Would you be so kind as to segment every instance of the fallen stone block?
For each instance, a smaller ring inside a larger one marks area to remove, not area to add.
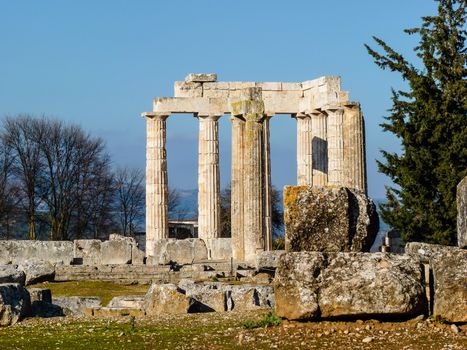
[[[9,264],[10,265],[0,265],[0,283],[17,283],[24,286],[26,278],[26,276],[24,272],[18,269],[18,266]]]
[[[466,175],[457,186],[457,213],[458,211],[457,218],[457,234],[458,246],[462,248],[467,248],[467,177]]]
[[[74,247],[74,259],[84,265],[101,265],[101,247],[102,241],[95,239],[81,239],[73,241]]]
[[[417,259],[422,263],[428,264],[433,258],[440,257],[461,251],[461,249],[457,247],[433,244],[418,242],[408,242],[405,247],[405,253]],[[464,253],[467,254],[467,251]]]
[[[118,296],[111,299],[107,306],[109,308],[113,308],[134,309],[143,309],[144,307],[144,303],[145,297],[143,296]]]
[[[276,273],[275,286],[275,293],[276,311],[279,316],[294,320],[307,319],[347,317],[411,317],[427,313],[427,306],[421,266],[418,260],[408,256],[379,253],[330,253],[308,252],[292,252],[282,256]]]
[[[0,326],[8,326],[16,323],[26,316],[30,309],[30,300],[29,295],[27,291],[24,287],[17,283],[9,283],[5,284],[0,284]]]
[[[467,250],[459,249],[456,251],[452,250],[448,251],[441,255],[437,255],[432,258],[431,263],[434,280],[434,300],[433,315],[441,318],[449,322],[458,323],[462,323],[467,322]]]
[[[51,241],[29,240],[8,240],[4,241],[0,241],[0,263],[5,263],[20,264],[27,260],[42,261],[48,262],[52,264],[59,264],[70,265],[73,260],[73,242],[69,241]]]
[[[203,312],[222,312],[226,311],[226,304],[225,291],[221,290],[214,287],[206,288],[208,286],[203,286],[205,287],[198,290],[193,290],[189,293],[186,294],[193,299],[193,303],[189,310],[190,313]]]
[[[308,251],[334,252],[349,251],[369,251],[379,229],[379,221],[375,205],[363,192],[342,187],[285,186],[284,191],[284,207],[285,241],[287,252]]]
[[[124,316],[141,317],[145,316],[146,314],[144,310],[135,308],[111,307],[93,307],[89,308],[85,308],[83,311],[84,315],[96,317],[101,318],[124,317]]]
[[[44,261],[35,261],[29,260],[17,266],[19,270],[25,272],[25,284],[28,285],[48,281],[53,281],[55,274],[55,267],[51,263]]]
[[[232,247],[231,238],[214,238],[210,239],[207,239],[206,245],[208,249],[208,257],[213,260],[229,260],[232,256]]]
[[[193,302],[191,298],[183,293],[183,291],[173,284],[155,284],[153,283],[146,294],[144,302],[144,309],[147,315],[176,314],[184,314],[188,312]]]
[[[60,306],[65,314],[65,315],[82,316],[84,315],[84,310],[87,308],[98,307],[102,306],[102,300],[98,297],[83,297],[77,296],[65,297],[59,296],[61,297],[53,297],[52,300],[53,304]]]
[[[31,303],[38,301],[52,303],[52,294],[50,289],[44,288],[28,288],[29,296],[30,294],[30,299]]]
[[[105,265],[122,264],[130,264],[132,260],[132,245],[125,240],[109,240],[101,243],[101,264]]]

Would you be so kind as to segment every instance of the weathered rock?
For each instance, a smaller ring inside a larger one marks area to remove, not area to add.
[[[256,269],[259,271],[264,271],[262,270],[268,271],[275,270],[277,267],[280,258],[283,253],[284,255],[285,251],[283,250],[274,250],[270,251],[265,251],[258,254],[256,260]]]
[[[431,260],[431,266],[433,271],[434,283],[434,301],[433,314],[449,322],[467,322],[467,250],[459,249],[446,251],[442,254],[435,255]]]
[[[0,265],[0,283],[18,283],[22,285],[24,285],[25,284],[26,276],[24,272],[18,269],[18,266],[9,264],[10,265]]]
[[[30,300],[29,295],[25,288],[17,283],[11,283],[9,284],[0,284],[0,326],[6,326],[14,324],[26,316],[30,308]]]
[[[112,299],[106,307],[113,308],[136,309],[143,309],[144,307],[144,301],[145,297],[143,296],[119,296],[112,298]]]
[[[142,317],[146,315],[143,309],[133,308],[107,307],[92,307],[84,309],[84,313],[86,316],[90,316],[102,318],[129,316],[138,317]]]
[[[98,307],[102,306],[102,300],[98,297],[86,297],[72,296],[70,297],[53,297],[52,302],[56,305],[60,306],[63,310],[66,315],[73,315],[80,316],[84,315],[84,310],[87,308]]]
[[[192,288],[187,291],[187,295],[191,297],[195,301],[190,308],[189,312],[224,312],[226,309],[226,305],[225,292],[221,289],[214,285],[205,285],[200,288]]]
[[[276,311],[279,316],[291,319],[312,319],[322,317],[364,317],[395,316],[410,317],[426,312],[426,300],[421,268],[418,260],[408,256],[402,256],[380,253],[341,253],[295,252],[282,255],[276,274],[275,289]]]
[[[420,260],[421,264],[422,263],[428,264],[432,259],[437,257],[441,257],[447,254],[455,253],[460,250],[458,247],[432,244],[425,243],[419,242],[408,242],[405,247],[405,253]]]
[[[457,185],[457,213],[458,211],[457,220],[457,232],[458,246],[462,248],[467,248],[467,176]]]
[[[73,259],[73,242],[69,241],[50,241],[28,240],[8,240],[4,241],[0,241],[0,264],[6,263],[19,264],[27,260],[44,261],[54,264],[63,264],[68,265],[72,263]]]
[[[145,297],[144,304],[144,309],[147,315],[174,314],[183,314],[188,313],[190,307],[193,303],[192,299],[183,293],[183,291],[173,284],[152,284]]]
[[[53,281],[55,274],[55,267],[51,263],[44,261],[38,261],[28,260],[18,266],[18,269],[24,272],[26,277],[25,282],[26,285],[29,285],[46,281]]]
[[[158,264],[162,265],[176,263],[180,265],[193,263],[198,261],[207,260],[208,256],[207,248],[205,242],[200,239],[189,238],[189,239],[178,240],[174,239],[163,239],[158,241],[155,245],[155,254],[152,258],[152,264]]]
[[[352,251],[369,251],[379,229],[379,221],[375,206],[372,200],[365,196],[363,192],[342,187],[285,186],[284,191],[284,206],[285,212],[284,216],[285,226],[286,250],[290,252],[295,251],[314,251],[329,252]]]

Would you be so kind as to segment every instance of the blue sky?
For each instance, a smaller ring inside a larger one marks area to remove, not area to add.
[[[375,160],[380,149],[398,150],[398,141],[379,127],[390,106],[390,89],[405,86],[396,73],[380,71],[362,45],[371,42],[371,36],[375,34],[412,59],[417,39],[403,34],[402,29],[420,25],[422,16],[436,13],[436,2],[429,0],[359,0],[309,1],[241,0],[233,1],[211,0],[184,1],[132,0],[59,0],[23,1],[0,0],[0,116],[22,113],[42,114],[79,124],[91,133],[104,139],[116,166],[145,167],[145,123],[139,113],[151,110],[152,97],[173,95],[173,81],[182,80],[189,72],[216,72],[220,81],[304,81],[327,75],[341,75],[343,89],[350,91],[351,99],[360,101],[366,118],[369,194],[376,198],[384,197],[384,186],[389,180],[377,172]],[[190,115],[175,115],[168,119],[168,143],[169,181],[171,186],[186,189],[197,188],[197,120]],[[296,183],[295,136],[295,121],[287,116],[278,116],[271,121],[272,181],[278,187]],[[223,185],[230,181],[230,126],[227,118],[222,118],[220,124],[221,177]]]

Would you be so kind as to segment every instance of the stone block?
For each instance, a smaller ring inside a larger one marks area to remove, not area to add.
[[[217,74],[213,73],[191,73],[185,77],[185,82],[216,82],[217,80]]]
[[[18,269],[18,266],[9,264],[10,265],[0,265],[0,283],[17,283],[23,286],[24,286],[26,278],[24,271]]]
[[[174,84],[174,97],[202,97],[203,95],[203,90],[202,83],[191,82],[177,81]]]
[[[203,86],[203,91],[210,90],[229,90],[229,83],[227,82],[206,82],[202,84]]]
[[[38,302],[36,301],[52,303],[52,294],[50,289],[46,288],[28,288],[27,291],[29,292],[30,298],[31,303]]]
[[[44,261],[54,264],[63,264],[68,265],[72,263],[73,259],[73,242],[69,241],[61,241],[17,240],[8,240],[4,241],[0,241],[0,264],[5,263],[20,264],[27,260]]]
[[[212,238],[207,240],[206,244],[208,249],[208,257],[213,260],[230,260],[232,256],[232,247],[231,238]]]
[[[258,254],[256,258],[256,270],[261,271],[272,271],[276,269],[280,258],[285,252],[284,250],[273,250],[271,251],[265,251]]]
[[[284,214],[286,251],[315,251],[328,252],[351,251],[369,251],[379,229],[379,220],[374,203],[361,192],[340,187],[285,186],[284,191]]]
[[[146,294],[144,302],[144,309],[147,315],[176,314],[187,314],[193,302],[191,298],[183,293],[183,291],[173,284],[157,284],[153,283]]]
[[[282,89],[282,83],[278,82],[258,82],[255,84],[257,88],[258,87],[262,88],[263,91],[267,90],[268,91],[281,91]]]
[[[421,266],[418,260],[408,256],[379,253],[330,253],[308,252],[295,252],[282,255],[276,274],[275,285],[275,293],[276,311],[279,316],[295,320],[340,317],[412,317],[427,312],[427,306]]]
[[[18,266],[18,270],[25,272],[25,284],[28,285],[48,281],[53,281],[55,274],[55,266],[51,263],[44,261],[40,261],[28,260]]]
[[[205,242],[201,239],[190,238],[188,239],[179,240],[173,239],[165,239],[157,241],[155,245],[155,255],[149,259],[149,263],[163,265],[174,263],[181,265],[188,264],[208,259],[208,251]]]
[[[30,309],[30,300],[29,295],[26,289],[17,283],[9,283],[7,284],[0,284],[0,326],[6,326],[13,325],[26,316]]]
[[[100,307],[102,306],[102,300],[98,297],[88,297],[73,296],[69,297],[52,297],[52,303],[62,308],[65,315],[81,316],[85,315],[85,309],[89,308]]]
[[[289,82],[282,82],[281,85],[281,89],[285,91],[301,91],[302,89],[302,85],[301,83]]]
[[[128,244],[128,242],[124,240],[109,240],[101,243],[101,264],[105,265],[118,264],[130,264],[132,260],[132,245]]]
[[[90,307],[83,310],[84,315],[89,316],[100,318],[106,318],[123,317],[127,316],[134,317],[142,317],[146,315],[145,311],[141,309],[132,308],[114,307]]]
[[[462,248],[467,248],[467,176],[458,184],[457,189],[457,234],[458,246]]]
[[[194,301],[192,305],[189,310],[190,313],[203,312],[224,312],[226,308],[226,304],[225,293],[221,290],[214,287],[208,288],[204,288],[192,289],[191,293],[187,293]]]
[[[463,323],[467,322],[467,250],[461,249],[455,250],[445,250],[443,254],[437,254],[432,257],[430,264],[432,268],[434,281],[434,296],[433,315],[441,318],[446,321],[454,323]]]
[[[457,247],[440,245],[418,242],[408,242],[405,247],[405,253],[418,259],[422,263],[426,264],[430,263],[432,259],[445,256],[453,253],[456,254],[460,249]]]
[[[112,298],[112,299],[106,307],[113,308],[136,309],[143,309],[144,307],[144,301],[145,297],[143,296],[119,296]]]
[[[101,247],[102,241],[95,239],[81,239],[73,241],[74,245],[74,256],[75,260],[79,260],[83,265],[101,265]]]

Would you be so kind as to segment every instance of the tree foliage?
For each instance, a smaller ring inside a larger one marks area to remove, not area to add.
[[[452,245],[456,243],[456,185],[467,173],[467,118],[466,53],[465,42],[466,0],[438,0],[438,13],[434,16],[422,17],[423,24],[418,28],[405,29],[405,33],[419,36],[419,43],[414,49],[421,64],[411,63],[401,54],[396,51],[380,38],[373,37],[382,53],[364,45],[379,67],[399,73],[408,86],[406,91],[392,90],[392,107],[385,123],[381,124],[383,130],[392,133],[400,140],[402,150],[399,154],[382,151],[384,162],[378,162],[379,170],[391,178],[395,186],[387,188],[387,203],[380,206],[382,216],[385,222],[400,231],[406,241],[421,241]]]

